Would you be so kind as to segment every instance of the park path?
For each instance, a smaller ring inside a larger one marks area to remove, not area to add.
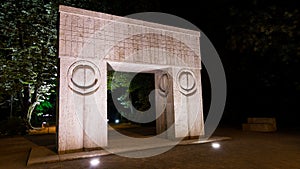
[[[20,137],[0,138],[0,169],[18,169],[25,168],[26,166],[27,159],[31,149],[31,147],[36,146],[36,145],[27,139],[24,139],[26,138],[20,136]]]

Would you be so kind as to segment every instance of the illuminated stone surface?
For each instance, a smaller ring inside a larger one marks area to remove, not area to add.
[[[64,6],[60,6],[59,50],[60,68],[59,106],[58,137],[58,152],[63,153],[71,151],[93,148],[104,147],[108,145],[107,114],[107,71],[109,67],[117,71],[136,72],[146,72],[155,74],[155,86],[156,114],[157,118],[156,123],[157,134],[164,132],[169,128],[165,136],[170,139],[204,135],[204,127],[202,107],[201,75],[200,40],[200,32],[153,23],[116,16]]]

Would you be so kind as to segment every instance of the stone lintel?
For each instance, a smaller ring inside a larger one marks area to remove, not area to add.
[[[177,66],[171,65],[159,65],[149,64],[133,63],[119,62],[107,61],[107,62],[113,70],[118,71],[135,72],[135,73],[144,72],[151,72],[159,70],[164,70],[169,68],[173,68]],[[179,68],[184,69],[182,68],[187,68],[196,70],[199,69],[199,70],[202,68],[196,68],[198,67],[193,68],[189,67],[184,67],[180,66]]]
[[[59,12],[62,13],[67,13],[75,15],[81,15],[85,17],[90,16],[88,17],[92,17],[96,19],[102,19],[110,21],[121,22],[126,24],[130,24],[134,25],[147,27],[155,29],[159,29],[165,31],[175,32],[177,33],[186,34],[198,37],[200,37],[200,32],[198,31],[181,28],[176,27],[172,26],[155,23],[134,19],[129,18],[125,17],[116,16],[116,15],[107,14],[99,12],[86,10],[72,7],[61,5],[59,7]]]

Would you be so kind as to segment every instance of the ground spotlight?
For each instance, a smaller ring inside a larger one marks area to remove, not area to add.
[[[90,160],[90,165],[93,167],[97,166],[101,163],[100,162],[99,158],[94,158]]]
[[[218,143],[212,143],[211,146],[215,149],[219,149],[220,148],[220,144]]]

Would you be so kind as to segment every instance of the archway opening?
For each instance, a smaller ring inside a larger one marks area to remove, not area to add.
[[[136,73],[115,71],[109,68],[108,73],[108,77],[107,106],[108,130],[116,130],[122,134],[132,137],[148,137],[156,135],[156,125],[155,96],[154,92],[155,88],[155,74],[151,73]]]

